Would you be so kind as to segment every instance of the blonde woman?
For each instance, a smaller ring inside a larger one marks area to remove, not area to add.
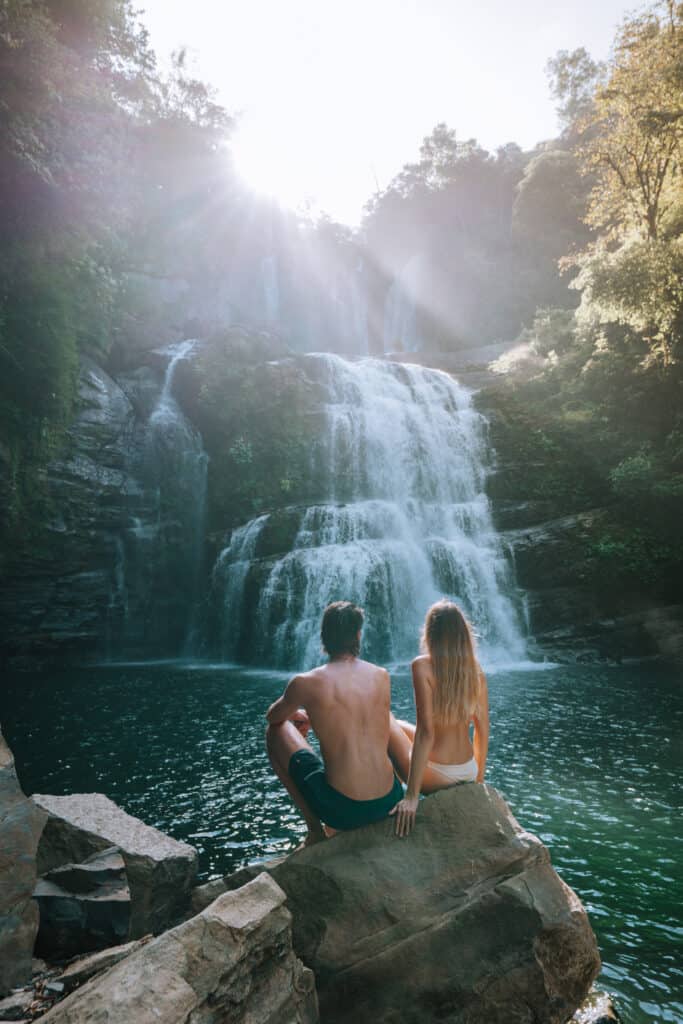
[[[464,781],[483,782],[485,773],[489,730],[488,699],[486,680],[476,658],[474,641],[469,623],[455,603],[442,599],[427,611],[421,642],[422,653],[411,663],[416,709],[416,725],[391,718],[389,752],[399,775],[407,784],[406,794],[390,813],[396,815],[396,835],[407,836],[413,827],[420,793],[428,794]],[[474,726],[472,740],[469,735],[471,722]]]

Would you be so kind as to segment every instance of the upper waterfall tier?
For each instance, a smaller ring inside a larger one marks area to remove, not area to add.
[[[447,374],[419,366],[364,359],[353,363],[331,354],[306,357],[322,391],[322,430],[311,450],[311,474],[320,484],[320,503],[264,515],[236,530],[214,567],[214,584],[224,603],[223,656],[287,667],[310,667],[320,659],[319,627],[322,610],[331,601],[345,599],[359,603],[366,609],[365,656],[386,661],[402,660],[417,653],[419,629],[428,605],[445,595],[459,601],[473,622],[485,660],[520,658],[524,650],[508,560],[494,528],[484,487],[489,459],[485,420],[473,407],[470,393]],[[289,549],[272,557],[267,538],[275,516],[287,516],[294,522]]]

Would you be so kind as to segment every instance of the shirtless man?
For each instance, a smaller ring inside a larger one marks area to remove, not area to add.
[[[356,828],[385,817],[403,797],[403,791],[387,753],[390,724],[390,679],[386,670],[359,658],[363,611],[349,602],[336,602],[325,608],[321,629],[322,646],[330,658],[327,664],[293,677],[282,696],[268,709],[267,749],[273,768],[302,814],[308,827],[306,846],[324,839],[323,823],[332,831]],[[322,761],[304,738],[310,726],[319,739]]]

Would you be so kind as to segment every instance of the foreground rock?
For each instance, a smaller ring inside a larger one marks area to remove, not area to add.
[[[294,922],[294,950],[315,974],[324,1024],[396,1024],[425,1024],[429,1021],[447,1021],[451,1024],[565,1024],[584,999],[601,965],[595,939],[581,902],[552,869],[547,850],[535,836],[523,831],[498,793],[486,785],[462,785],[430,796],[421,803],[414,833],[404,840],[395,838],[391,820],[343,834],[266,867],[287,895]],[[224,881],[227,886],[239,886],[264,865],[243,869]]]
[[[53,960],[65,960],[80,953],[104,949],[126,941],[130,932],[131,902],[124,860],[115,847],[89,857],[84,863],[55,868],[38,881],[35,892],[40,912],[40,924],[35,952],[48,956]]]
[[[36,794],[32,798],[36,806],[49,815],[38,849],[38,871],[43,874],[68,864],[78,864],[94,854],[113,846],[118,847],[124,860],[131,900],[130,933],[123,938],[138,938],[149,933],[159,933],[179,920],[189,902],[191,888],[197,873],[197,854],[193,847],[175,840],[124,812],[103,794],[80,794],[57,796]]]
[[[318,1017],[313,976],[294,955],[291,946],[290,915],[284,905],[284,892],[264,873],[237,892],[225,893],[202,913],[130,954],[124,961],[90,981],[53,1008],[41,1019],[47,1024],[126,1024],[184,1024],[188,1021],[206,1024],[316,1024]]]
[[[38,909],[32,897],[36,881],[36,851],[46,815],[23,794],[16,773],[13,756],[0,731],[0,997],[30,980],[33,948],[38,926]]]

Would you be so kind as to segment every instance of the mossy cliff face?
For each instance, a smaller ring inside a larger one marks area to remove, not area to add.
[[[200,428],[210,461],[206,513],[197,551],[189,552],[184,505],[197,499],[183,487],[183,458],[166,449],[176,441],[174,434],[150,457],[150,426],[160,399],[170,355],[157,350],[142,354],[144,363],[110,372],[88,357],[81,359],[77,409],[58,452],[33,483],[34,498],[12,542],[4,546],[2,567],[2,657],[14,665],[68,659],[181,654],[188,629],[188,602],[208,590],[208,572],[227,533],[265,510],[273,513],[260,541],[259,560],[288,550],[299,521],[292,507],[314,499],[317,480],[311,470],[311,451],[319,426],[314,360],[295,356],[273,336],[232,329],[199,344],[189,358],[179,362],[171,390],[191,429]],[[10,456],[0,449],[0,488],[11,488]],[[195,595],[188,593],[188,576],[195,568],[201,576]],[[170,478],[160,490],[155,486],[159,475]]]
[[[589,417],[563,421],[504,386],[482,390],[477,401],[490,420],[490,441],[496,453],[496,469],[487,482],[496,525],[503,532],[514,559],[517,583],[526,592],[530,634],[541,652],[563,660],[603,657],[616,660],[655,654],[683,657],[683,611],[679,585],[683,551],[673,519],[661,505],[649,512],[645,502],[629,502],[616,492],[605,466],[607,454]]]
[[[224,532],[264,512],[307,503],[316,498],[317,482],[312,463],[312,450],[321,427],[320,414],[321,393],[316,378],[315,360],[293,353],[274,336],[235,328],[221,332],[201,345],[196,358],[180,367],[177,392],[185,410],[200,430],[209,456],[209,535]],[[289,536],[287,516],[281,522],[283,537],[274,537],[275,522],[263,540],[274,552],[284,550]]]

